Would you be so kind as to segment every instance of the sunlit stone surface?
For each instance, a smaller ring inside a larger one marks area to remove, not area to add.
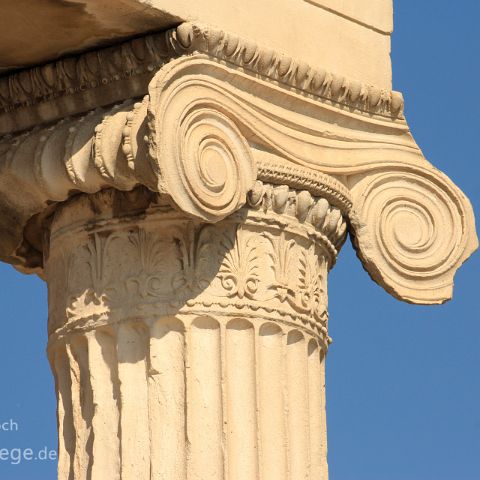
[[[370,277],[399,299],[420,304],[440,304],[451,298],[454,273],[477,246],[472,207],[460,190],[423,157],[404,119],[402,94],[391,91],[390,46],[392,6],[389,0],[295,0],[242,2],[142,0],[65,2],[22,0],[4,10],[11,22],[0,33],[3,75],[0,84],[0,258],[26,273],[38,273],[49,287],[49,355],[58,395],[59,479],[64,480],[237,480],[328,479],[324,363],[329,344],[327,276],[348,233]],[[23,28],[18,13],[37,16],[37,28]],[[78,26],[73,35],[67,27],[72,21]]]

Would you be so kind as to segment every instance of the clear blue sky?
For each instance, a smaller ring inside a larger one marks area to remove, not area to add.
[[[457,273],[454,301],[439,307],[421,307],[404,304],[392,298],[372,282],[347,243],[330,278],[330,332],[334,339],[327,361],[327,386],[330,480],[480,480],[480,261],[477,253]],[[478,153],[480,89],[480,35],[478,29],[480,2],[476,0],[395,0],[395,29],[392,46],[394,88],[403,92],[406,99],[406,114],[416,139],[428,159],[452,178],[470,198],[476,212],[480,212],[480,170]],[[55,398],[53,384],[45,354],[46,340],[46,288],[39,278],[22,276],[8,266],[0,265],[0,299],[3,317],[0,347],[0,421],[12,419],[18,423],[18,431],[8,432],[0,430],[0,448],[56,449]],[[51,461],[24,461],[16,466],[0,460],[0,480],[48,480],[56,478],[56,464]]]

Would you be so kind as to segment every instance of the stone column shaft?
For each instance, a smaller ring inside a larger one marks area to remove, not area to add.
[[[59,479],[92,479],[248,479],[327,478],[324,371],[323,352],[316,340],[294,328],[288,329],[257,319],[181,316],[150,321],[124,321],[117,328],[103,327],[91,332],[72,335],[70,340],[50,345],[52,366],[58,387],[58,411],[60,443]],[[137,353],[135,361],[125,359],[125,346]]]
[[[141,189],[129,194],[111,191],[74,198],[57,211],[51,224],[50,251],[46,264],[50,300],[49,354],[57,385],[60,446],[59,479],[185,480],[198,479],[252,480],[327,479],[324,360],[329,340],[327,333],[326,277],[338,244],[344,240],[345,223],[338,209],[329,206],[326,200],[284,187],[263,186],[251,205],[213,226],[193,221],[158,202],[158,197]],[[321,217],[301,212],[305,196],[312,212],[323,210]],[[115,210],[122,203],[121,215]]]

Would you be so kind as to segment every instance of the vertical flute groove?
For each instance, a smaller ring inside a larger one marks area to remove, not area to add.
[[[221,347],[220,324],[215,320],[205,317],[196,319],[191,325],[188,349],[187,402],[187,425],[189,442],[188,461],[188,480],[224,480],[223,441],[223,423],[221,377]]]
[[[70,374],[69,359],[67,355],[66,346],[63,344],[56,349],[53,355],[53,368],[56,382],[58,403],[57,412],[59,447],[58,468],[59,480],[74,480],[73,464],[75,452],[75,443],[76,441],[73,421],[72,400],[72,386]]]
[[[118,429],[119,425],[118,399],[117,362],[114,334],[109,330],[100,329],[87,334],[88,348],[88,357],[90,369],[90,380],[93,394],[94,414],[92,421],[93,437],[93,455],[92,478],[96,479],[107,478],[114,480],[120,479],[120,463],[119,458],[120,446]]]
[[[259,328],[254,326],[255,336],[254,340],[255,362],[254,370],[255,368],[255,413],[256,431],[257,453],[257,468],[259,480],[264,480],[263,471],[263,464],[262,460],[263,456],[263,438],[261,433],[262,425],[263,427],[261,412],[262,405],[261,376],[262,370],[260,366],[261,347],[259,337]]]
[[[308,345],[308,367],[309,401],[310,450],[311,454],[310,475],[312,479],[326,480],[324,466],[326,459],[324,455],[323,440],[324,417],[322,411],[322,397],[324,393],[321,381],[320,364],[320,354],[318,345],[316,341],[312,339]]]
[[[229,410],[228,408],[227,375],[227,366],[226,337],[227,339],[226,325],[224,319],[220,323],[220,351],[221,373],[221,386],[222,408],[222,446],[223,468],[223,479],[230,479],[229,466],[228,443],[228,438],[229,418],[228,414]]]
[[[75,444],[75,450],[73,466],[75,480],[86,480],[90,478],[90,473],[92,465],[92,447],[93,439],[91,429],[91,424],[93,416],[93,400],[88,371],[88,346],[85,338],[81,334],[75,335],[67,348],[67,352],[69,359],[72,390],[72,407],[74,423],[74,429],[76,437]]]
[[[261,326],[258,339],[259,345],[260,427],[262,451],[261,460],[261,480],[286,480],[287,476],[286,443],[285,418],[284,381],[283,333],[280,327],[272,323],[268,323]]]
[[[258,478],[256,401],[255,362],[255,332],[252,324],[244,320],[232,320],[227,324],[226,333],[226,370],[227,414],[228,421],[227,428],[228,480],[250,480]]]
[[[321,350],[319,363],[320,367],[320,377],[321,399],[321,442],[322,448],[321,452],[322,464],[322,473],[320,478],[323,480],[328,480],[328,473],[327,430],[326,405],[325,365],[326,356],[324,351]]]
[[[121,480],[150,480],[150,462],[149,453],[150,449],[148,403],[148,392],[146,360],[148,340],[145,327],[139,322],[125,322],[118,325],[117,338],[118,371],[119,373],[121,406],[120,410],[121,464]]]
[[[175,319],[163,319],[154,322],[151,328],[150,347],[149,386],[149,414],[151,469],[151,480],[184,480],[186,476],[185,407],[185,335],[183,322]]]
[[[294,330],[288,333],[287,340],[287,375],[288,415],[289,466],[291,480],[304,480],[309,478],[309,446],[308,411],[308,401],[307,397],[308,387],[305,377],[305,373],[307,370],[305,340],[303,334],[298,331]]]

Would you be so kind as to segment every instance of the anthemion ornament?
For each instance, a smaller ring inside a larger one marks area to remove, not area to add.
[[[426,160],[413,138],[403,114],[403,95],[391,90],[389,51],[392,15],[390,0],[297,1],[294,14],[286,2],[249,0],[235,6],[215,1],[185,2],[132,0],[102,7],[86,0],[88,13],[96,23],[94,36],[83,11],[63,11],[75,17],[80,29],[71,38],[59,27],[57,44],[41,43],[35,52],[15,51],[23,69],[7,68],[0,81],[0,258],[26,273],[37,273],[47,282],[49,294],[48,353],[58,394],[59,480],[208,480],[327,479],[324,360],[329,346],[327,278],[348,233],[369,276],[397,298],[413,303],[438,304],[451,298],[454,273],[477,247],[472,207],[461,191]],[[298,26],[293,35],[279,26],[287,19]],[[53,16],[64,8],[51,6]]]

